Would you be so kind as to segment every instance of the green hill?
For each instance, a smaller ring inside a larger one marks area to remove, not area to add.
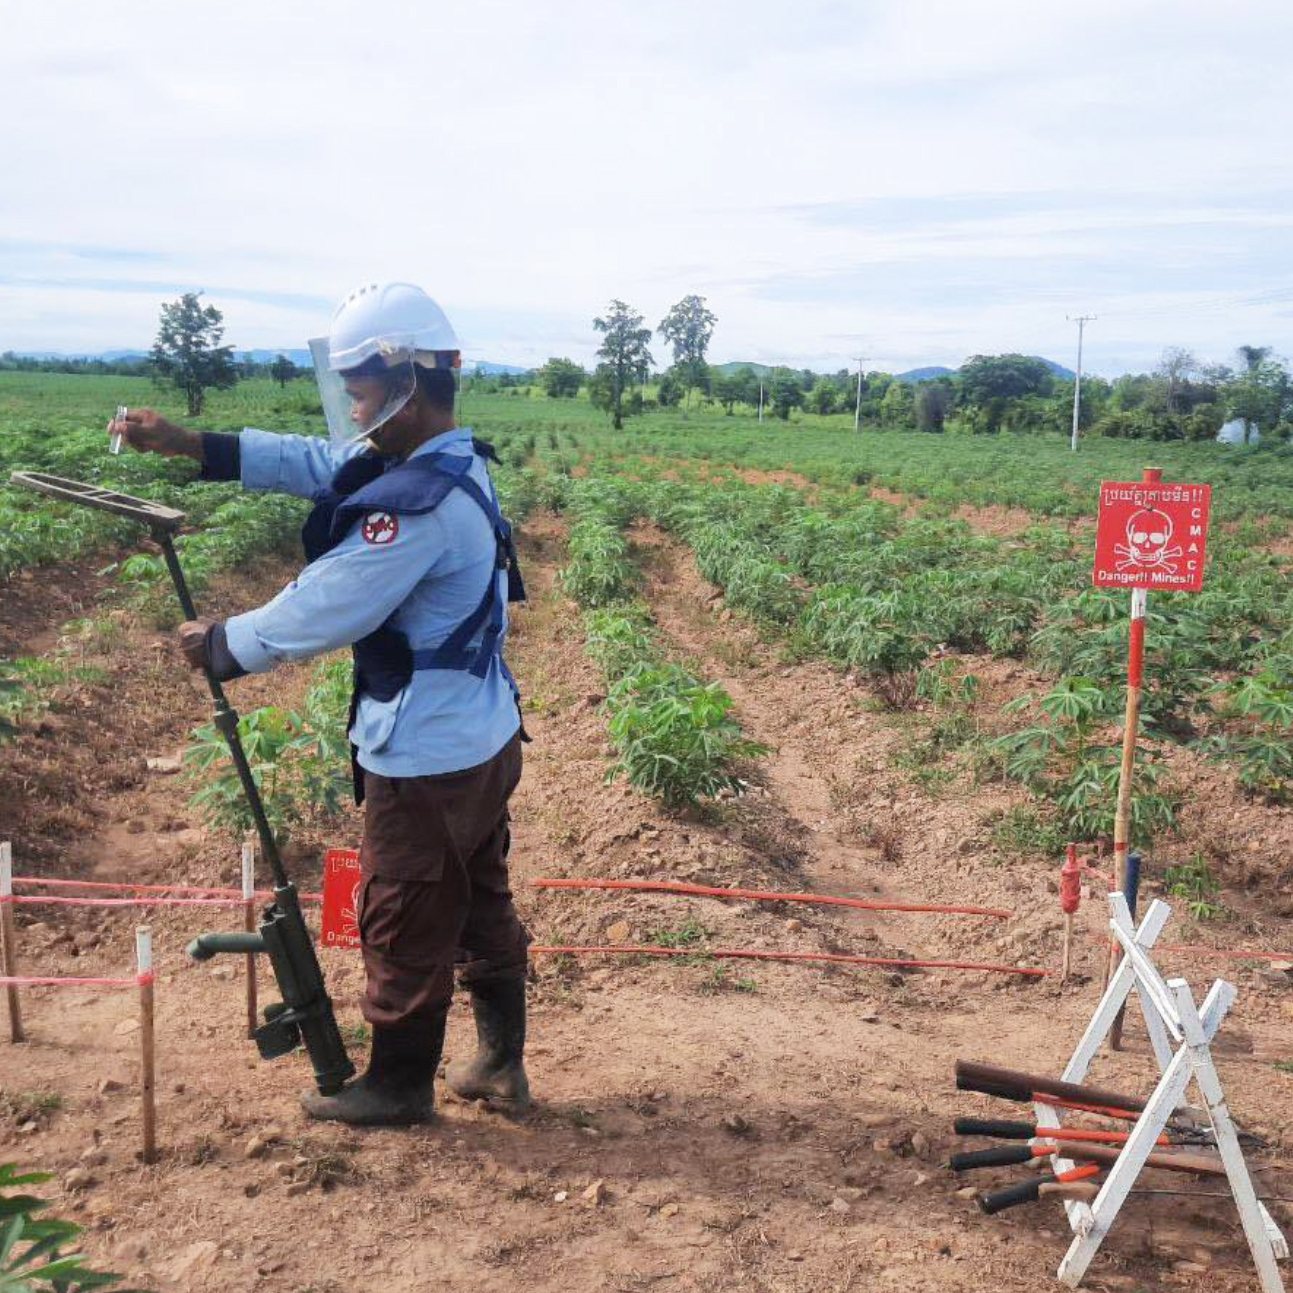
[[[762,376],[770,374],[773,370],[772,366],[750,362],[732,361],[730,362],[713,366],[724,375],[730,376],[742,369],[748,368],[757,375]]]

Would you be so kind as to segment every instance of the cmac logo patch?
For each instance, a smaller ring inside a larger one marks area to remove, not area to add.
[[[374,512],[367,515],[361,524],[361,534],[365,543],[376,546],[388,545],[394,541],[398,534],[399,524],[396,516],[386,512]]]

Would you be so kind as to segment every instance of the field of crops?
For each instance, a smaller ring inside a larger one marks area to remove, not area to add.
[[[702,574],[791,658],[816,657],[863,676],[892,710],[928,709],[935,717],[909,757],[930,787],[958,776],[1019,781],[1037,796],[1037,815],[1013,824],[1018,845],[1053,853],[1065,839],[1106,836],[1111,828],[1126,655],[1127,595],[1090,588],[1090,527],[1056,524],[1054,517],[1092,520],[1098,480],[1137,478],[1145,460],[1141,447],[1094,439],[1074,458],[1066,447],[1037,441],[852,434],[850,427],[751,427],[749,420],[708,417],[639,426],[617,438],[576,415],[545,427],[530,402],[499,399],[480,405],[480,425],[501,447],[537,500],[573,512],[573,588],[609,586],[612,601],[628,597],[627,546],[615,535],[642,517],[686,542]],[[1156,594],[1150,601],[1148,686],[1133,825],[1140,843],[1172,828],[1185,786],[1167,772],[1168,753],[1182,748],[1225,762],[1248,793],[1268,803],[1285,803],[1293,778],[1293,600],[1284,535],[1293,458],[1286,447],[1257,452],[1191,444],[1153,455],[1169,479],[1212,482],[1218,519],[1204,594]],[[1019,660],[1037,674],[1038,686],[1024,694],[980,700],[981,673],[995,661]],[[968,500],[1022,508],[1036,519],[1008,530],[951,513]],[[891,491],[926,503],[898,506]]]
[[[853,432],[847,418],[808,418],[787,424],[707,411],[648,415],[615,434],[585,401],[467,393],[465,417],[502,452],[499,485],[509,512],[520,521],[535,507],[566,513],[571,521],[565,589],[585,611],[588,647],[608,679],[607,721],[620,758],[614,770],[671,805],[738,788],[740,768],[761,753],[740,731],[728,696],[655,639],[626,531],[650,522],[688,546],[701,573],[790,660],[816,658],[866,679],[881,704],[898,713],[919,710],[930,718],[907,756],[928,787],[956,778],[1013,780],[1036,795],[1037,812],[1014,830],[1019,845],[1052,851],[1066,838],[1107,834],[1111,819],[1125,655],[1126,596],[1089,588],[1090,530],[1098,480],[1139,476],[1145,447],[1091,439],[1075,457],[1064,444],[1044,440]],[[1154,596],[1151,601],[1146,732],[1134,808],[1138,840],[1172,829],[1183,788],[1167,769],[1169,751],[1183,747],[1225,762],[1251,796],[1282,804],[1293,785],[1293,594],[1280,544],[1293,511],[1293,452],[1286,446],[1246,449],[1196,444],[1152,447],[1166,478],[1213,483],[1217,519],[1205,593]],[[33,468],[112,485],[181,506],[194,522],[181,553],[197,588],[252,555],[291,550],[303,505],[195,481],[193,464],[107,451],[101,426],[116,403],[151,403],[177,416],[175,401],[141,379],[8,374],[0,383],[0,469]],[[0,576],[116,548],[129,533],[113,521],[6,488],[0,495]],[[281,389],[265,380],[214,397],[203,425],[319,431],[318,405],[308,381]],[[149,614],[171,616],[161,560],[141,552],[122,560],[114,574]],[[1024,662],[1039,685],[1005,700],[984,685],[994,660]],[[1030,515],[1005,528],[979,524],[963,505],[1006,505]],[[278,719],[252,714],[268,733]]]

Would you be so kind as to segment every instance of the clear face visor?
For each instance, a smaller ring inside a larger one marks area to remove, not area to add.
[[[310,340],[310,344],[321,401],[333,444],[341,446],[372,438],[379,433],[381,427],[405,407],[415,394],[417,382],[413,355],[407,352],[368,361],[358,370],[343,373],[330,370],[328,366],[328,343],[326,338]]]

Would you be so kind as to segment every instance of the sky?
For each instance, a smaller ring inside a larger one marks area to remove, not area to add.
[[[81,352],[149,346],[162,302],[198,289],[225,314],[226,339],[240,348],[293,348],[326,331],[335,303],[361,283],[398,278],[423,285],[450,314],[468,358],[533,365],[555,354],[592,363],[598,340],[591,321],[619,297],[656,324],[682,295],[700,293],[718,318],[709,357],[835,369],[857,364],[893,371],[1013,350],[1075,363],[1078,315],[1096,315],[1085,331],[1084,367],[1107,375],[1151,369],[1169,345],[1224,363],[1240,344],[1268,345],[1293,358],[1293,102],[1286,89],[1293,11],[1287,0],[855,0],[854,4],[749,0],[502,0],[349,2],[0,0],[0,104],[7,127],[0,178],[0,349]]]

